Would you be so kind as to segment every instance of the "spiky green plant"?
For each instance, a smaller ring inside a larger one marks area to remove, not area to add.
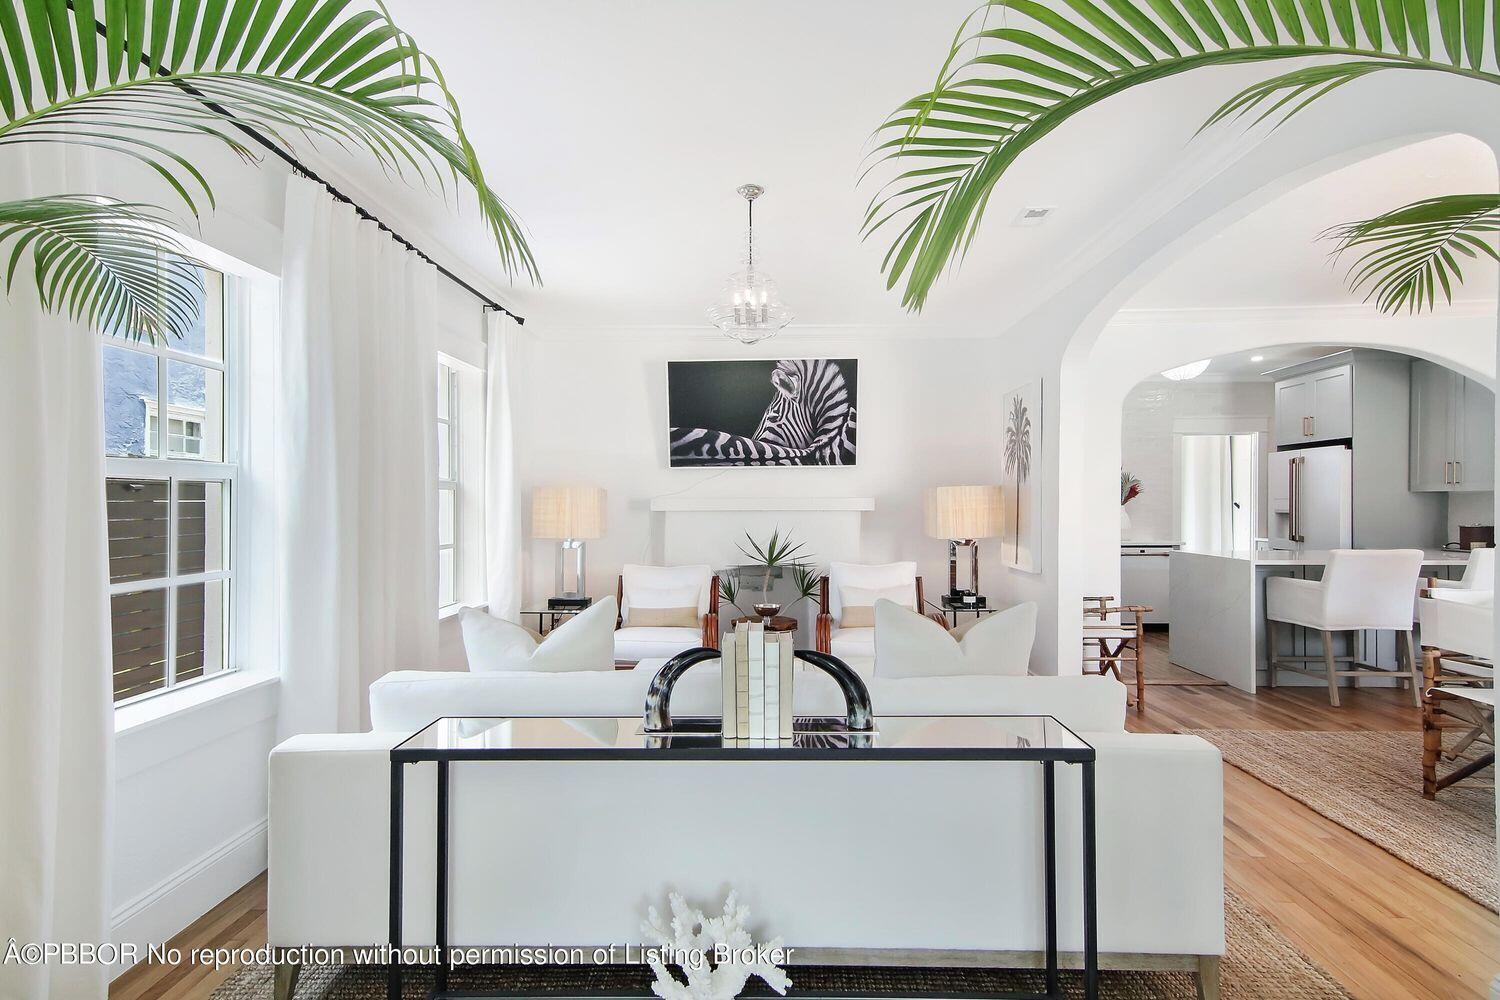
[[[288,149],[322,140],[371,157],[391,176],[416,178],[446,195],[449,185],[473,193],[507,274],[539,278],[534,257],[514,216],[489,185],[440,69],[384,10],[350,9],[350,0],[13,0],[0,6],[0,113],[0,147],[67,142],[142,162],[167,183],[192,216],[215,205],[209,177],[171,145],[177,137],[208,137],[253,162],[257,157],[240,125],[256,130]],[[172,217],[162,208],[73,194],[0,202],[0,246],[9,245],[8,291],[25,250],[32,252],[37,290],[44,304],[76,319],[138,337],[181,337],[192,323],[194,294],[185,252],[166,228]]]
[[[1031,146],[1084,110],[1143,84],[1205,67],[1319,59],[1260,81],[1228,100],[1204,127],[1251,114],[1280,123],[1329,93],[1380,72],[1438,72],[1482,84],[1500,85],[1500,0],[1392,0],[1088,0],[989,0],[961,25],[933,88],[904,104],[880,126],[872,167],[886,164],[862,225],[866,238],[884,230],[893,234],[882,264],[889,288],[904,280],[903,304],[920,310],[940,274],[960,260],[976,238],[990,195],[1012,164]],[[1457,195],[1403,208],[1429,216],[1424,229],[1406,228],[1395,237],[1413,244],[1419,252],[1357,262],[1350,280],[1358,287],[1377,287],[1376,302],[1386,311],[1434,304],[1433,287],[1462,276],[1443,251],[1423,254],[1421,249],[1448,230],[1440,217],[1459,218],[1478,195]],[[1500,111],[1494,90],[1473,95]]]

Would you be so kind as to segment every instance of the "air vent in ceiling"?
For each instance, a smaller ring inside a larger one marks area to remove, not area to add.
[[[1013,226],[1037,226],[1046,221],[1055,210],[1055,206],[1027,206],[1020,211],[1013,222]]]

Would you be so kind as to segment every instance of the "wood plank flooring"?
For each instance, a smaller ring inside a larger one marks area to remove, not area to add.
[[[1225,857],[1227,884],[1360,1000],[1457,1000],[1488,997],[1488,984],[1500,971],[1500,917],[1232,766],[1225,774]],[[1367,689],[1347,692],[1344,708],[1332,709],[1320,688],[1278,689],[1251,697],[1227,687],[1153,685],[1144,714],[1131,711],[1127,726],[1134,731],[1172,732],[1186,727],[1291,730],[1418,730],[1420,717],[1404,691]],[[175,947],[251,946],[265,942],[265,878],[261,875],[175,938]],[[205,1000],[234,971],[184,967],[139,967],[115,981],[110,1000]]]

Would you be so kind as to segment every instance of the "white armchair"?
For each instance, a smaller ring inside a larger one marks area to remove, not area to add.
[[[615,660],[622,662],[637,662],[644,659],[669,658],[682,651],[700,646],[718,649],[718,580],[709,565],[666,566],[624,565],[617,589],[619,613],[615,635]]]
[[[1438,791],[1494,764],[1495,722],[1493,592],[1455,588],[1425,591],[1417,602],[1422,631],[1424,686],[1423,709],[1423,797],[1433,799]],[[1466,750],[1479,741],[1489,742],[1490,752],[1462,757]],[[1460,735],[1445,751],[1442,736],[1446,729],[1457,729]],[[1440,778],[1436,768],[1445,757],[1456,765]]]
[[[869,662],[874,655],[874,602],[882,597],[919,613],[925,613],[922,577],[917,575],[915,562],[906,561],[879,565],[833,562],[820,582],[819,612],[816,623],[815,644],[818,651],[832,654],[846,661]],[[945,624],[940,615],[932,615],[941,624]]]

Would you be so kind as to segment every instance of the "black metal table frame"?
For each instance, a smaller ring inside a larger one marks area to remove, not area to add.
[[[465,1000],[483,998],[516,998],[535,995],[492,990],[451,991],[447,988],[450,783],[448,766],[453,762],[633,760],[807,760],[974,761],[1039,763],[1043,766],[1045,922],[1045,993],[1004,992],[998,993],[965,992],[952,994],[905,992],[901,995],[925,1000],[951,996],[954,1000],[1060,1000],[1057,930],[1055,765],[1061,763],[1081,766],[1081,811],[1083,870],[1083,971],[1085,1000],[1098,1000],[1097,859],[1095,819],[1095,751],[1091,748],[1036,748],[1028,750],[993,748],[880,748],[874,751],[835,747],[781,748],[612,748],[607,753],[585,748],[540,748],[506,749],[501,755],[487,749],[402,749],[399,745],[391,751],[389,927],[391,958],[388,977],[388,1000],[402,999],[402,964],[399,960],[402,931],[404,768],[409,764],[432,762],[437,764],[435,953],[439,958],[431,1000]],[[638,1000],[651,994],[628,994],[617,991],[548,994],[549,1000]],[[800,991],[794,988],[787,996],[808,998],[839,997],[853,1000],[872,993]]]
[[[524,610],[519,613],[523,617],[535,615],[538,621],[537,632],[545,635],[552,630],[558,627],[560,619],[574,616],[582,612],[586,609],[538,609]]]

